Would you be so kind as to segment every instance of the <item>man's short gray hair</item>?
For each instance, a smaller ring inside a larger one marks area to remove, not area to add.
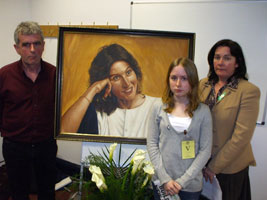
[[[17,27],[14,33],[14,39],[16,44],[18,45],[20,41],[19,40],[19,34],[26,35],[39,34],[41,37],[43,42],[44,38],[43,33],[39,25],[38,24],[38,23],[31,21],[27,21],[25,22],[21,22]]]

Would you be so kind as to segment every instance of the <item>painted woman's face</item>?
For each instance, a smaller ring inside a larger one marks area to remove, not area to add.
[[[137,92],[138,82],[137,77],[134,71],[129,65],[127,62],[123,61],[117,61],[111,66],[110,73],[110,79],[112,86],[112,93],[119,99],[117,100],[128,101],[133,101],[136,96]]]
[[[189,85],[188,77],[182,65],[178,65],[173,68],[170,74],[169,79],[170,90],[171,90],[174,96],[174,98],[180,99],[181,98],[187,98],[187,94],[190,92],[191,88],[190,83]]]

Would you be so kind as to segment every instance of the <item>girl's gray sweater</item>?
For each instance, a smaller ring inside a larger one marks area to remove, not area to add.
[[[202,190],[203,177],[202,170],[210,157],[212,144],[212,120],[210,111],[207,105],[200,103],[196,111],[194,111],[192,120],[190,125],[185,132],[177,132],[172,126],[162,104],[155,105],[149,121],[149,128],[147,140],[147,148],[150,159],[155,168],[155,173],[153,180],[159,179],[161,184],[167,183],[168,181],[173,180],[177,181],[182,187],[182,191],[196,192]],[[184,140],[195,140],[195,158],[189,159],[182,159],[181,146],[181,142]]]

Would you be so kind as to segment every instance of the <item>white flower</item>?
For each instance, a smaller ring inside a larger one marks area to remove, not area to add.
[[[140,149],[136,150],[136,151],[131,162],[133,164],[133,168],[131,174],[134,175],[139,167],[140,166],[141,168],[143,161],[144,161],[146,152],[143,150]]]
[[[154,174],[154,169],[151,162],[147,162],[146,161],[145,166],[143,169],[146,174],[147,174],[145,179],[142,185],[142,187],[146,187],[145,186],[150,179],[151,179],[153,174]]]
[[[117,146],[117,143],[112,143],[114,144],[110,145],[109,152],[109,158],[110,162],[111,162],[113,158],[113,154]]]
[[[89,171],[92,173],[92,177],[91,180],[96,183],[97,186],[101,192],[104,192],[102,191],[107,190],[107,185],[105,184],[105,180],[100,168],[94,165],[92,165],[89,167]]]
[[[143,167],[144,172],[150,175],[153,175],[154,173],[154,167],[153,167],[151,162],[146,162],[146,164],[144,168]]]

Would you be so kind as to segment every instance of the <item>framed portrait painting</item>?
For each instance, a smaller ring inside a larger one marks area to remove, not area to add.
[[[146,144],[146,138],[148,129],[147,125],[153,106],[161,102],[161,97],[165,88],[166,76],[169,66],[174,59],[181,57],[187,57],[194,60],[194,53],[195,33],[124,29],[104,29],[60,27],[59,31],[58,46],[57,69],[56,104],[56,118],[55,135],[56,139],[87,141],[102,142],[110,142],[140,144]]]

